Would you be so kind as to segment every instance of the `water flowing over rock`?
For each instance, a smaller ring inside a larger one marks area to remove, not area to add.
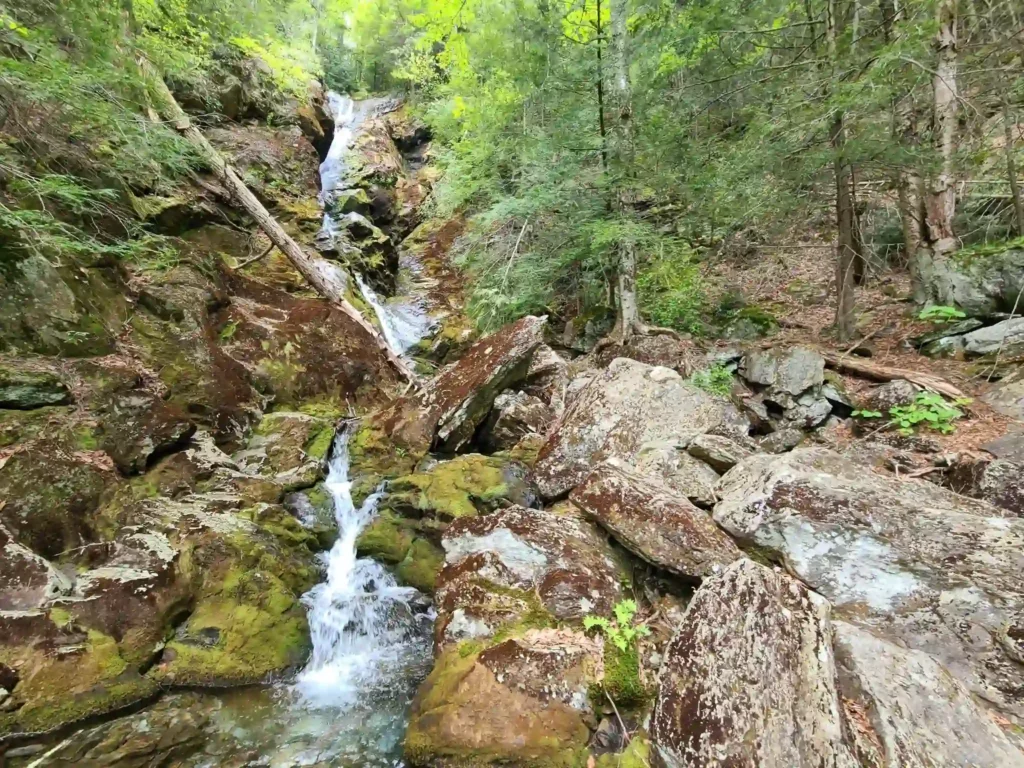
[[[616,458],[630,464],[647,444],[668,441],[678,445],[683,451],[690,440],[702,433],[714,430],[729,434],[746,434],[748,423],[730,403],[713,397],[682,380],[678,373],[667,368],[654,367],[625,358],[618,358],[596,377],[574,400],[539,455],[535,470],[535,479],[542,495],[549,498],[561,497],[581,482],[593,466],[608,458]]]
[[[714,520],[738,539],[777,552],[795,575],[833,603],[837,616],[912,648],[929,653],[976,694],[1010,716],[1022,717],[1024,709],[1019,693],[1024,682],[1024,590],[1019,574],[1024,566],[1024,522],[1005,510],[957,495],[925,482],[887,478],[826,449],[810,448],[775,457],[760,455],[744,460],[722,478]]]
[[[735,562],[720,575],[706,581],[691,602],[677,634],[666,649],[658,696],[651,721],[652,742],[664,768],[724,768],[728,766],[762,766],[766,768],[854,768],[857,764],[842,741],[842,727],[831,647],[831,631],[828,602],[792,579],[745,559]]]
[[[680,495],[650,477],[641,475],[613,459],[598,466],[570,496],[571,500],[629,550],[651,563],[682,577],[696,579],[712,575],[743,555],[731,539],[717,528],[707,513],[695,507]]]

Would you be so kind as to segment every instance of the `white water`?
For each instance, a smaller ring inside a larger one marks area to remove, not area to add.
[[[414,299],[405,299],[383,302],[360,275],[356,275],[356,281],[364,298],[374,309],[388,344],[397,355],[404,357],[409,350],[429,333],[435,322],[429,315],[421,302]]]
[[[325,485],[333,499],[339,536],[326,558],[326,579],[302,597],[308,608],[313,651],[309,664],[298,678],[297,689],[306,703],[315,707],[350,708],[377,694],[385,694],[407,688],[410,671],[422,664],[424,652],[429,653],[429,644],[425,638],[431,619],[427,614],[422,596],[415,589],[399,586],[392,575],[374,560],[357,557],[356,542],[359,534],[373,517],[384,491],[380,488],[357,509],[352,501],[347,436],[342,432],[336,439]]]

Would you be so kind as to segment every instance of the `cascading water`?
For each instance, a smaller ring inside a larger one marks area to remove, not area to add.
[[[382,302],[377,295],[361,276],[357,275],[356,280],[364,299],[373,307],[379,321],[387,343],[398,355],[402,357],[430,331],[435,321],[430,317],[421,302],[413,300]]]
[[[379,489],[357,508],[352,501],[348,467],[347,435],[343,433],[337,436],[325,486],[332,496],[338,528],[338,538],[326,558],[327,578],[302,598],[308,607],[313,649],[311,660],[298,679],[297,688],[307,702],[315,706],[347,708],[380,691],[392,692],[396,681],[406,680],[406,669],[422,662],[426,621],[423,597],[415,589],[398,586],[393,576],[374,560],[357,558],[356,543],[359,534],[374,515],[384,491]]]

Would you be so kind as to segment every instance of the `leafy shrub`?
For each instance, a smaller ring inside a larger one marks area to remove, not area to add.
[[[598,628],[616,648],[624,652],[630,649],[638,637],[650,635],[650,629],[644,624],[638,624],[633,621],[638,609],[634,600],[627,599],[620,602],[613,607],[614,619],[591,615],[584,616],[584,628],[589,629]]]
[[[725,366],[721,364],[716,364],[706,369],[694,372],[690,378],[690,382],[699,388],[711,394],[726,397],[731,394],[734,377],[732,372]]]
[[[696,333],[703,330],[704,325],[701,319],[706,307],[706,299],[699,270],[691,251],[679,242],[669,239],[662,242],[652,243],[657,248],[656,255],[640,268],[637,283],[639,304],[645,315],[652,323],[682,331]]]
[[[965,318],[966,314],[952,306],[936,305],[928,305],[918,314],[918,319],[932,322],[936,324],[943,324]]]
[[[911,435],[918,426],[925,426],[930,429],[946,434],[952,433],[955,429],[953,422],[963,417],[965,413],[958,407],[971,402],[970,398],[958,398],[950,402],[935,392],[923,391],[918,393],[913,404],[890,407],[890,426],[897,428],[902,435]]]

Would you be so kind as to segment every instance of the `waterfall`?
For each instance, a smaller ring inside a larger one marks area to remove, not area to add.
[[[432,617],[424,610],[425,600],[415,589],[399,586],[392,575],[374,560],[357,557],[356,542],[359,534],[373,517],[384,492],[379,488],[358,509],[352,501],[347,436],[343,431],[336,439],[325,485],[333,500],[339,536],[326,558],[326,580],[312,588],[302,599],[308,608],[313,651],[310,661],[298,678],[297,691],[310,706],[347,709],[377,695],[390,696],[408,687],[411,670],[422,664],[424,653],[429,654],[428,634]]]
[[[381,301],[377,295],[360,275],[356,275],[356,281],[364,298],[373,308],[379,321],[387,343],[396,354],[402,357],[430,331],[435,321],[430,317],[420,302],[413,300],[394,301],[386,303]]]

